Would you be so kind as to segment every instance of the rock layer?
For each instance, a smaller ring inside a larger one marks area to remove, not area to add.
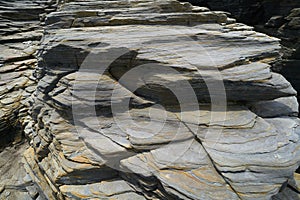
[[[0,3],[0,22],[1,20],[0,33],[1,37],[0,46],[1,51],[0,58],[0,104],[1,108],[0,115],[0,134],[1,138],[0,145],[0,178],[0,199],[44,199],[45,197],[38,186],[25,169],[25,165],[22,161],[24,151],[30,147],[24,141],[24,128],[32,118],[28,114],[31,104],[31,95],[36,89],[36,79],[32,74],[37,65],[37,61],[34,55],[43,35],[40,18],[48,12],[54,11],[54,2],[44,0],[34,1],[20,1],[2,0]],[[13,144],[15,147],[7,147]]]
[[[189,2],[194,5],[201,6],[206,6],[213,10],[222,10],[230,13],[237,19],[241,22],[252,25],[262,24],[267,23],[270,18],[276,16],[287,16],[291,10],[295,8],[300,7],[300,1],[280,0],[275,0],[271,1],[267,0],[229,0],[231,1],[225,0],[180,0],[184,2]]]
[[[69,0],[53,5],[57,9],[42,17],[44,23],[42,39],[32,63],[38,63],[33,69],[32,85],[26,85],[24,90],[29,92],[20,96],[28,101],[31,108],[23,118],[16,118],[24,127],[24,132],[30,143],[23,156],[20,174],[28,174],[28,181],[36,190],[26,188],[23,198],[71,199],[270,199],[277,194],[287,180],[293,181],[293,174],[299,165],[299,122],[295,99],[296,92],[285,78],[270,70],[271,64],[281,60],[279,40],[254,31],[251,27],[236,22],[224,12],[214,12],[202,7],[197,7],[174,0],[162,1],[135,0],[124,1]],[[1,195],[9,194],[3,191],[10,187],[4,186]],[[4,64],[0,70],[10,65]],[[8,106],[10,112],[15,109]],[[8,95],[14,94],[9,90]],[[12,102],[17,101],[13,96]]]
[[[299,72],[300,44],[299,40],[300,30],[299,26],[300,20],[299,12],[300,6],[300,1],[279,0],[271,1],[266,0],[258,1],[248,0],[236,1],[214,0],[210,1],[204,0],[182,0],[185,2],[190,2],[194,5],[204,6],[205,5],[214,10],[221,10],[230,12],[234,18],[241,22],[254,26],[256,30],[281,39],[283,58],[282,62],[273,66],[273,70],[283,74],[294,87],[298,91],[300,91],[300,85],[299,78],[300,70]],[[298,101],[300,98],[298,94]]]

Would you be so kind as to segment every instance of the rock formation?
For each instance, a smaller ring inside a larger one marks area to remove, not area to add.
[[[185,2],[189,2],[194,5],[201,6],[206,6],[213,10],[223,10],[230,13],[241,22],[252,25],[255,25],[267,23],[269,19],[275,16],[287,16],[291,10],[295,8],[300,7],[300,1],[280,0],[233,0],[179,0]]]
[[[25,1],[19,0],[7,1],[0,2],[1,34],[2,40],[0,101],[1,105],[1,115],[0,133],[5,139],[1,156],[0,199],[175,199],[277,199],[286,196],[286,186],[294,184],[294,171],[298,168],[300,160],[300,135],[296,92],[284,77],[270,70],[271,66],[281,60],[279,40],[261,33],[228,17],[226,12],[215,11],[174,0],[134,0],[110,1],[88,0],[45,1],[39,0]],[[293,192],[288,198],[298,198]],[[23,133],[28,144],[21,139]]]
[[[37,80],[32,74],[37,65],[37,61],[34,55],[39,45],[41,39],[43,35],[43,31],[41,26],[40,17],[48,12],[55,11],[55,9],[50,1],[43,0],[37,1],[22,1],[0,0],[0,18],[1,24],[0,28],[1,42],[0,46],[1,50],[0,59],[0,103],[1,107],[0,114],[0,133],[1,137],[0,144],[0,199],[34,199],[39,196],[43,200],[43,193],[40,189],[25,170],[24,165],[22,161],[23,155],[28,146],[24,141],[24,128],[31,119],[28,112],[32,104],[30,96],[36,89]]]
[[[194,5],[207,6],[213,10],[220,10],[230,12],[234,18],[238,19],[238,21],[255,27],[256,30],[281,39],[283,59],[282,62],[276,64],[272,69],[284,75],[297,91],[300,91],[299,71],[300,57],[300,25],[300,1],[280,0],[275,0],[271,1],[267,0],[233,0],[229,1],[225,0],[181,0],[184,2],[189,2]],[[298,94],[298,102],[300,98]]]
[[[300,72],[299,68],[300,62],[300,2],[298,7],[291,10],[287,15],[279,16],[275,16],[270,19],[264,26],[257,26],[257,29],[262,31],[270,35],[276,36],[281,39],[281,43],[283,46],[282,54],[283,52],[283,61],[277,66],[273,69],[278,71],[286,77],[292,84],[297,91],[300,91],[300,81],[299,76]],[[298,93],[298,100],[300,99],[299,92]]]

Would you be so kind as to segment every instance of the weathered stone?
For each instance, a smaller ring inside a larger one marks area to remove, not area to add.
[[[160,1],[141,0],[125,1],[70,0],[66,1],[29,1],[28,7],[24,8],[27,1],[15,1],[0,6],[1,34],[4,38],[0,45],[4,52],[1,58],[0,107],[0,134],[7,134],[17,127],[26,134],[30,147],[24,145],[21,150],[7,154],[8,148],[1,152],[0,167],[9,173],[0,175],[0,198],[10,199],[191,199],[270,199],[286,185],[287,180],[292,181],[296,169],[299,165],[299,120],[295,116],[297,112],[296,92],[284,77],[270,70],[272,64],[281,60],[279,40],[254,31],[252,27],[236,22],[225,12],[215,11],[174,0]],[[297,28],[297,11],[293,11],[287,24]],[[19,162],[5,163],[6,156]],[[12,174],[18,165],[18,173]],[[16,9],[8,9],[9,4]],[[41,13],[41,22],[37,19]]]
[[[61,192],[66,195],[66,199],[70,199],[79,198],[79,199],[86,198],[91,198],[112,199],[132,199],[141,200],[145,199],[144,197],[135,193],[132,187],[122,180],[113,180],[110,182],[104,182],[87,185],[74,186],[70,186],[66,185],[60,187]]]
[[[285,97],[283,98],[279,98],[275,100],[269,101],[265,101],[259,102],[252,104],[249,105],[252,111],[258,115],[262,117],[270,117],[289,116],[298,116],[298,112],[299,108],[298,107],[297,98],[295,97]]]
[[[269,1],[267,0],[243,0],[239,1],[237,0],[233,0],[229,2],[225,0],[181,0],[184,2],[189,2],[193,4],[193,5],[204,6],[211,8],[213,10],[219,10],[226,11],[232,13],[233,17],[239,20],[244,23],[253,25],[262,24],[266,23],[271,17],[276,16],[286,16],[291,10],[300,6],[300,4],[298,1],[280,0]]]
[[[300,1],[278,0],[271,1],[265,0],[247,0],[237,1],[233,0],[229,2],[222,0],[181,0],[184,1],[191,2],[193,5],[206,6],[214,10],[224,10],[229,12],[241,22],[254,26],[256,30],[281,39],[283,57],[283,61],[279,63],[275,63],[272,69],[283,74],[296,90],[300,92],[300,83],[298,77],[299,71],[300,49],[299,30],[300,17],[299,13]],[[300,99],[298,92],[298,100]]]

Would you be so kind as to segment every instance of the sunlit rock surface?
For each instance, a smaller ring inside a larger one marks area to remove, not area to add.
[[[0,160],[0,168],[10,173],[1,173],[0,186],[1,198],[10,199],[185,199],[270,199],[286,186],[285,182],[294,182],[294,171],[299,167],[300,153],[298,105],[295,99],[296,92],[284,77],[270,70],[271,65],[281,59],[279,40],[254,31],[251,27],[236,22],[224,12],[213,12],[203,7],[197,7],[174,0],[160,1],[137,0],[133,1],[116,1],[79,0],[61,2],[25,1],[1,2],[1,21],[9,20],[19,25],[17,33],[10,21],[1,28],[2,40],[1,68],[0,104],[3,108],[1,112],[1,133],[5,137],[15,131],[6,128],[8,123],[13,130],[23,130],[29,144],[19,144],[12,150],[10,146],[0,153],[9,159],[15,155],[15,161]],[[29,29],[23,19],[22,13],[28,17],[33,28]],[[13,4],[18,9],[10,10],[8,4]],[[33,4],[34,9],[23,9]],[[10,139],[16,142],[22,139]]]

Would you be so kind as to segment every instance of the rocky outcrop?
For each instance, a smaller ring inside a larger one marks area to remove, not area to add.
[[[29,147],[24,141],[24,128],[28,123],[31,118],[28,114],[31,104],[30,96],[36,89],[37,80],[32,74],[37,65],[37,61],[34,55],[43,35],[43,31],[40,25],[40,17],[54,10],[52,1],[22,1],[2,0],[0,3],[0,22],[1,20],[0,33],[1,37],[0,46],[1,51],[0,58],[0,138],[0,199],[34,199],[38,198],[43,199],[43,192],[39,192],[39,187],[28,174],[25,169],[22,161],[24,151]]]
[[[1,111],[0,115],[1,121],[0,125],[1,143],[1,147],[5,144],[13,141],[15,136],[14,132],[18,135],[19,130],[21,130],[23,116],[25,116],[27,111],[26,107],[28,97],[34,89],[34,81],[31,75],[36,63],[33,54],[42,36],[42,32],[39,28],[39,14],[43,13],[46,5],[42,3],[27,2],[28,4],[28,8],[24,9],[24,3],[16,1],[1,1],[1,10],[0,15],[1,25],[0,29],[1,39],[1,50],[0,63],[1,67],[0,71],[1,75],[0,92]]]
[[[204,6],[208,7],[213,10],[222,10],[230,13],[241,22],[254,26],[255,25],[267,23],[269,19],[275,16],[287,16],[291,10],[295,8],[300,7],[300,1],[280,0],[229,0],[179,0],[185,2],[189,2],[195,5],[200,6]]]
[[[300,62],[300,36],[299,38],[300,32],[300,4],[298,7],[291,10],[289,14],[281,16],[273,17],[263,26],[257,26],[257,29],[265,32],[276,37],[281,38],[281,43],[283,46],[283,60],[281,64],[273,69],[278,71],[286,77],[293,85],[296,90],[300,92],[300,83],[299,76],[300,72],[299,68]],[[300,97],[298,94],[298,101]]]
[[[300,84],[298,76],[300,74],[299,67],[300,62],[299,60],[300,54],[299,47],[300,49],[299,37],[300,33],[299,22],[300,17],[299,13],[300,5],[300,1],[278,0],[273,1],[265,0],[254,1],[252,0],[233,1],[217,0],[181,0],[184,2],[190,2],[194,5],[207,6],[213,10],[221,10],[230,12],[234,18],[243,23],[254,26],[256,30],[281,39],[283,59],[282,63],[277,63],[272,69],[284,75],[297,91],[300,91]],[[298,102],[300,98],[298,95]]]
[[[292,175],[299,165],[300,135],[297,103],[295,99],[296,92],[284,77],[270,70],[272,64],[281,60],[279,40],[254,31],[251,27],[236,22],[224,12],[214,12],[204,7],[197,7],[174,0],[162,1],[139,0],[127,1],[68,0],[45,6],[56,7],[55,11],[42,8],[42,24],[35,25],[36,30],[44,29],[41,41],[36,43],[37,51],[32,50],[32,67],[28,69],[30,84],[23,87],[20,98],[25,100],[23,115],[13,118],[20,123],[30,146],[24,144],[10,152],[8,147],[2,154],[19,156],[19,174],[22,192],[10,186],[18,183],[5,184],[1,179],[1,197],[14,199],[17,190],[17,197],[37,199],[242,199],[265,199],[278,198],[277,194],[295,181]],[[11,67],[10,62],[4,62],[0,70]],[[5,73],[8,77],[15,72],[18,66]],[[16,97],[12,97],[11,103],[21,102]],[[14,93],[10,90],[4,90],[8,96]],[[17,110],[13,107],[7,107],[9,112]],[[25,1],[13,1],[18,5]],[[19,84],[19,79],[16,84],[10,83],[10,87]],[[26,148],[24,155],[19,154]],[[15,44],[20,44],[19,40],[15,40]],[[17,166],[11,165],[14,171]]]

